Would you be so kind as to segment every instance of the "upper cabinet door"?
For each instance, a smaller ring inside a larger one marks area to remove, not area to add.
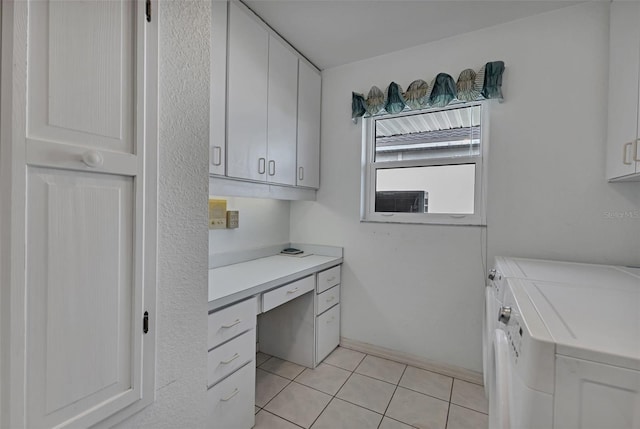
[[[638,129],[640,118],[639,104],[640,100],[640,24],[640,2],[614,1],[610,7],[610,50],[609,83],[609,103],[607,157],[607,176],[609,180],[631,175],[640,171],[640,164],[634,160],[634,155],[638,160]]]
[[[33,141],[69,144],[107,150],[123,154],[136,154],[134,118],[136,109],[135,102],[135,3],[128,1],[33,1],[29,10],[28,87],[28,138]]]
[[[267,180],[272,183],[295,185],[296,151],[297,91],[298,71],[298,58],[293,52],[274,37],[270,35],[269,42],[268,106],[268,129],[267,148],[268,155],[267,174]]]
[[[229,5],[229,33],[227,107],[227,175],[231,177],[265,181],[267,176],[267,124],[268,56],[269,36],[267,30],[232,1]]]
[[[88,427],[122,411],[130,414],[153,402],[155,349],[153,329],[155,299],[157,119],[157,22],[147,22],[144,1],[34,0],[12,4],[14,56],[26,52],[26,73],[12,74],[13,88],[11,103],[15,112],[10,142],[13,170],[11,178],[12,204],[11,232],[18,238],[11,242],[12,268],[11,348],[10,427]],[[153,333],[145,336],[143,324]],[[145,311],[151,322],[143,322]]]
[[[224,175],[226,166],[226,116],[227,38],[228,1],[212,1],[211,58],[211,108],[210,131],[210,157],[209,170],[211,174]]]
[[[320,182],[319,174],[320,158],[320,126],[321,104],[321,75],[304,61],[300,59],[299,64],[298,93],[297,165],[296,177],[298,186],[314,188],[319,188]]]

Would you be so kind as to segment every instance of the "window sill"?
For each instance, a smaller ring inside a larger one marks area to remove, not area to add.
[[[408,216],[403,216],[396,214],[388,216],[382,215],[376,215],[373,217],[362,217],[360,220],[361,223],[375,223],[398,224],[421,225],[461,226],[470,226],[485,227],[487,226],[486,221],[478,216],[453,217],[445,215],[435,217],[416,219],[412,219]]]

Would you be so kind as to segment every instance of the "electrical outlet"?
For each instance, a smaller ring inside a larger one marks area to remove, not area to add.
[[[226,214],[226,223],[228,224],[225,226],[229,229],[238,228],[239,226],[239,211],[227,211]]]

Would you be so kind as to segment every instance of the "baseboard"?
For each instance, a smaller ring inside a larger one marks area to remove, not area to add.
[[[340,346],[360,352],[395,361],[419,368],[456,378],[473,383],[483,385],[483,377],[482,373],[455,366],[433,361],[413,355],[359,341],[341,337],[340,340]]]

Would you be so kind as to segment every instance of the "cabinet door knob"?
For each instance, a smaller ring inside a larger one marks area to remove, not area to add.
[[[104,162],[104,158],[100,152],[93,150],[83,152],[82,157],[82,161],[89,167],[96,168],[102,166]]]
[[[269,174],[270,176],[274,176],[276,171],[276,164],[274,160],[270,160],[269,163]]]
[[[264,158],[259,158],[258,169],[258,173],[260,174],[264,174],[266,170],[266,159]]]
[[[304,169],[303,167],[299,167],[299,180],[304,180]]]
[[[637,162],[640,162],[640,158],[638,158],[638,145],[640,141],[640,139],[637,139],[634,144],[633,151],[633,160]]]

